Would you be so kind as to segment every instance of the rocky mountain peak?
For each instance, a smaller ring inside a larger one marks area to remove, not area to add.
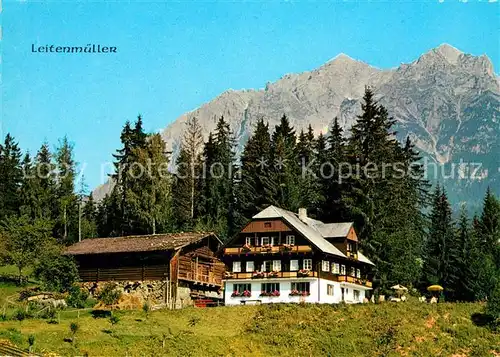
[[[448,44],[445,43],[432,50],[440,55],[451,64],[457,65],[456,64],[458,63],[459,57],[464,53],[462,52],[456,48]]]

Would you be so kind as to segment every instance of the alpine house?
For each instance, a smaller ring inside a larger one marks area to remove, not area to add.
[[[369,279],[372,262],[358,250],[358,239],[352,222],[340,223],[325,223],[308,217],[305,209],[300,208],[298,214],[274,206],[270,206],[254,216],[250,222],[231,240],[222,248],[221,257],[226,266],[224,282],[224,299],[226,305],[236,305],[250,303],[298,302],[319,303],[361,303],[373,285]]]

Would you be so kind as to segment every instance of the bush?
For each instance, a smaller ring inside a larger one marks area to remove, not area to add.
[[[86,302],[89,296],[89,293],[85,290],[76,285],[73,285],[69,290],[69,295],[66,300],[67,304],[72,307],[77,308],[83,308],[86,306]]]
[[[34,270],[34,274],[37,279],[41,281],[45,289],[52,291],[64,292],[70,290],[71,288],[78,279],[78,271],[77,266],[73,258],[68,256],[64,256],[57,253],[44,255]]]
[[[111,314],[110,319],[109,319],[111,324],[113,325],[117,324],[120,320],[119,316],[115,315],[116,314]]]
[[[122,293],[116,288],[116,284],[112,283],[106,283],[98,295],[98,298],[103,304],[108,305],[115,305],[118,301],[120,298]]]
[[[21,321],[25,320],[28,316],[25,310],[21,308],[17,308],[12,316],[12,319],[15,320]]]
[[[500,327],[500,281],[498,281],[495,286],[495,287],[490,296],[487,303],[486,312],[493,319],[493,323],[494,327]]]

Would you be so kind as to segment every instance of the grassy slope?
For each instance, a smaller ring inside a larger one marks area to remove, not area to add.
[[[77,317],[77,312],[62,312],[59,324],[50,324],[42,320],[8,321],[0,323],[0,340],[7,337],[20,346],[27,347],[27,336],[33,333],[36,337],[36,351],[46,350],[66,355],[86,352],[91,356],[131,355],[212,356],[279,356],[310,356],[314,355],[347,356],[479,356],[500,355],[500,337],[485,328],[476,326],[469,320],[472,313],[481,311],[483,306],[476,304],[442,304],[432,305],[408,302],[404,304],[363,305],[354,306],[276,305],[231,307],[200,309],[191,308],[178,311],[155,311],[146,319],[143,312],[122,312],[120,322],[112,327],[108,319],[93,319],[88,312]],[[62,340],[70,336],[69,323],[78,320],[80,327],[77,335],[77,348]]]

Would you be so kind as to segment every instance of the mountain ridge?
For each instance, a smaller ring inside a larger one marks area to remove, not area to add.
[[[263,89],[226,90],[212,100],[189,112],[182,115],[168,125],[161,134],[172,154],[172,168],[178,153],[186,120],[195,116],[199,119],[205,140],[215,128],[216,121],[222,114],[229,123],[237,141],[237,153],[241,152],[246,141],[253,131],[257,119],[262,118],[268,121],[272,130],[284,113],[298,132],[311,124],[316,135],[320,133],[327,134],[334,118],[338,117],[342,127],[348,132],[360,110],[362,96],[367,85],[373,88],[376,100],[387,108],[396,121],[396,128],[400,141],[410,135],[420,151],[434,163],[449,164],[463,157],[485,159],[496,164],[491,148],[500,147],[495,133],[500,133],[499,98],[500,92],[499,77],[495,74],[491,60],[485,55],[475,56],[465,53],[446,43],[424,53],[413,61],[388,69],[381,69],[341,53],[317,68],[299,73],[287,73],[274,82],[267,82]]]

